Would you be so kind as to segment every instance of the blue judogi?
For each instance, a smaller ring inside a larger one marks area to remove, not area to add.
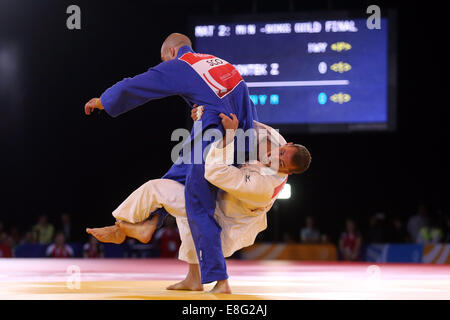
[[[105,91],[100,98],[106,112],[115,117],[151,100],[174,95],[180,95],[191,104],[204,105],[205,107],[201,122],[195,122],[194,126],[201,126],[201,132],[213,128],[223,131],[219,114],[224,113],[228,115],[233,112],[239,118],[239,127],[245,130],[253,128],[253,120],[257,120],[256,110],[249,96],[247,85],[242,80],[233,84],[229,90],[223,90],[222,84],[234,75],[234,79],[241,76],[234,71],[228,72],[232,67],[228,63],[222,74],[217,74],[220,69],[213,63],[227,63],[219,58],[206,60],[206,55],[197,54],[188,46],[184,46],[179,49],[176,59],[164,62],[135,77],[124,79]],[[214,218],[215,205],[217,189],[206,181],[204,177],[204,162],[203,158],[201,164],[174,164],[163,178],[175,180],[185,185],[186,210],[189,224],[196,248],[201,270],[202,283],[207,283],[228,278],[225,261],[222,251],[220,235],[221,229]],[[191,161],[197,148],[204,149],[212,142],[194,138],[194,128],[191,133],[191,142],[193,146],[191,154]],[[216,69],[207,74],[194,65],[197,60],[210,63]],[[161,209],[156,211],[160,216],[161,223],[167,213]]]

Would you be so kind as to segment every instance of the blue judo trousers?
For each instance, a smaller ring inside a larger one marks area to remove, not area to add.
[[[132,78],[126,78],[112,86],[103,93],[100,98],[106,112],[114,117],[152,100],[174,95],[180,95],[190,104],[204,105],[205,109],[201,121],[201,132],[210,129],[217,129],[224,132],[219,114],[224,113],[228,115],[233,112],[239,118],[239,128],[246,130],[253,127],[253,120],[257,120],[256,109],[249,96],[247,86],[235,68],[224,60],[211,55],[195,53],[189,46],[184,46],[179,49],[176,59],[164,62]],[[225,261],[222,251],[220,234],[221,228],[214,218],[217,188],[204,179],[204,160],[202,156],[202,163],[175,163],[163,177],[177,181],[185,185],[186,212],[201,269],[201,277],[202,283],[207,283],[228,278]],[[197,148],[202,148],[202,153],[211,142],[201,139],[195,139],[193,127],[190,138],[190,142],[193,147],[191,153],[191,161]],[[159,214],[160,225],[167,214],[164,209],[159,209],[151,214]]]

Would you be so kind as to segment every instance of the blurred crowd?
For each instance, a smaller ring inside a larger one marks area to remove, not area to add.
[[[361,247],[365,244],[402,243],[431,244],[442,243],[450,243],[450,215],[444,215],[441,211],[430,213],[426,205],[420,204],[416,212],[410,215],[408,219],[403,219],[398,216],[388,217],[384,212],[378,212],[371,216],[365,224],[358,225],[355,219],[351,218],[346,219],[345,224],[336,242],[341,260],[352,261],[360,261]],[[306,218],[304,227],[300,231],[299,237],[301,243],[325,243],[329,242],[328,236],[322,233],[316,228],[314,218],[310,216]]]
[[[74,227],[69,213],[62,213],[56,223],[52,223],[45,214],[39,216],[35,224],[29,229],[21,232],[17,226],[6,226],[3,221],[0,221],[0,258],[15,257],[17,248],[27,246],[40,245],[45,247],[45,256],[56,258],[67,258],[76,256],[75,251],[75,246],[82,244],[82,257],[87,258],[105,258],[105,248],[103,244],[97,241],[97,239]],[[177,257],[178,249],[181,243],[175,221],[172,217],[168,217],[163,227],[157,230],[153,238],[151,245],[145,245],[138,243],[133,239],[128,239],[124,245],[123,257],[138,257],[155,256],[169,258]]]
[[[299,242],[305,244],[314,244],[335,242],[341,260],[352,261],[357,261],[361,259],[361,249],[364,244],[397,243],[415,243],[419,244],[442,243],[450,243],[450,215],[445,215],[441,212],[430,212],[425,205],[419,205],[416,211],[406,219],[395,216],[388,216],[382,212],[375,213],[365,222],[358,224],[356,219],[350,218],[346,219],[339,236],[335,241],[331,241],[328,235],[320,231],[313,216],[306,217],[304,224],[300,229],[298,234]],[[74,231],[70,214],[62,213],[57,224],[49,223],[47,215],[41,215],[31,229],[21,232],[17,226],[6,226],[0,220],[0,257],[14,257],[16,248],[21,245],[34,244],[46,245],[45,256],[50,257],[71,257],[75,255],[71,243],[82,243],[82,255],[86,258],[101,258],[105,256],[104,246],[93,237],[88,237],[84,232]],[[133,239],[127,239],[124,257],[153,257],[176,258],[181,242],[175,220],[171,217],[167,217],[164,226],[156,231],[150,246],[139,243]],[[285,241],[294,242],[291,237],[286,237]]]
[[[76,236],[71,222],[70,214],[66,213],[61,213],[58,223],[54,224],[48,221],[48,216],[44,214],[38,217],[36,223],[29,229],[21,233],[17,226],[13,226],[7,229],[2,221],[0,221],[0,257],[11,257],[15,256],[15,250],[18,246],[39,244],[40,245],[46,245],[45,255],[49,257],[58,257],[62,258],[74,256],[74,251],[72,247],[68,242],[77,241],[81,238]],[[83,246],[83,253],[84,257],[103,257],[103,246],[97,242],[95,238],[88,238]]]

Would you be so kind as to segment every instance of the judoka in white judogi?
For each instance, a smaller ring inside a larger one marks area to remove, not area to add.
[[[212,144],[205,161],[205,178],[220,189],[217,196],[215,214],[216,221],[222,228],[221,236],[223,255],[228,258],[236,251],[242,248],[253,244],[258,233],[267,227],[267,214],[287,180],[288,174],[275,171],[260,161],[247,162],[239,168],[232,165],[226,159],[233,159],[234,149],[234,143],[229,143],[222,149],[222,139]],[[168,213],[176,218],[182,242],[179,252],[179,259],[192,264],[197,264],[198,260],[187,219],[185,206],[184,185],[173,180],[165,179],[157,179],[149,181],[133,192],[112,214],[116,219],[132,223],[139,223],[147,219],[154,210],[164,207]],[[286,144],[285,139],[273,128],[255,121],[254,124],[259,146],[266,145],[268,141],[274,146],[278,147]],[[266,148],[259,148],[259,159],[265,159],[267,155]]]

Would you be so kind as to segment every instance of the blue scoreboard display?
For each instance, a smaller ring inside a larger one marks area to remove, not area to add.
[[[336,14],[332,18],[296,19],[244,19],[230,18],[230,22],[206,23],[198,19],[192,28],[195,38],[194,48],[197,52],[215,55],[233,64],[241,74],[249,87],[251,98],[258,111],[259,121],[291,131],[329,132],[366,130],[393,130],[395,126],[395,51],[392,39],[394,32],[393,23],[389,17],[381,17],[379,27],[370,29],[367,23],[367,17],[350,18],[345,15]]]

